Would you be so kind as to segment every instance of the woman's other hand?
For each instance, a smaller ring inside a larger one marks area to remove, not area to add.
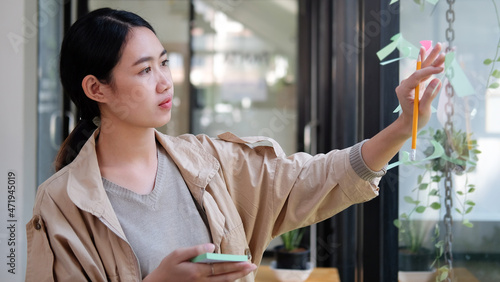
[[[244,277],[257,268],[257,266],[248,261],[246,262],[234,262],[210,264],[200,263],[193,263],[189,260],[199,255],[208,252],[213,252],[215,248],[213,244],[204,244],[191,247],[178,249],[173,252],[164,258],[158,267],[142,281],[174,281],[178,282],[185,281],[209,281],[213,282],[222,281],[232,281]]]

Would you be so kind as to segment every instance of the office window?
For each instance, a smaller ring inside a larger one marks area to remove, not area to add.
[[[213,137],[228,130],[240,136],[266,136],[276,139],[288,154],[296,152],[296,131],[297,117],[296,92],[297,30],[297,12],[298,6],[296,0],[262,0],[248,1],[194,0],[193,4],[194,10],[194,20],[191,31],[192,40],[191,44],[192,52],[190,78],[192,89],[192,133],[204,133]]]
[[[498,108],[500,104],[500,44],[500,26],[499,1],[478,0],[458,1],[403,0],[391,5],[400,5],[400,39],[419,48],[423,39],[443,43],[449,50],[446,67],[446,75],[442,77],[443,87],[433,104],[437,111],[419,135],[417,145],[417,163],[400,165],[399,170],[399,219],[396,223],[400,229],[399,276],[402,282],[407,271],[434,271],[439,268],[446,273],[448,267],[452,266],[454,276],[460,279],[473,276],[480,281],[498,281],[500,277],[500,206],[497,201],[500,197],[498,167],[500,156],[500,118]],[[415,68],[415,60],[408,48],[400,44],[400,56],[407,57],[398,61],[400,69],[400,79],[406,78]],[[403,251],[409,247],[425,256],[417,260],[410,260],[410,251]],[[400,153],[400,160],[404,160],[410,150],[410,140]],[[451,218],[452,225],[447,226],[446,222]],[[445,87],[450,83],[453,88]],[[440,154],[441,146],[445,151]],[[434,159],[424,159],[440,156]]]

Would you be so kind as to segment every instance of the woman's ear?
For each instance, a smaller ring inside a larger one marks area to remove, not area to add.
[[[97,102],[101,103],[106,102],[107,97],[105,94],[106,88],[109,87],[97,79],[94,75],[88,75],[83,78],[82,82],[82,86],[83,90],[87,97]]]

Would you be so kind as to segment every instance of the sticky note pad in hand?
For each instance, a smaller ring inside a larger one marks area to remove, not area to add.
[[[191,258],[191,262],[198,263],[211,263],[230,262],[240,262],[247,261],[249,258],[245,255],[220,254],[215,253],[204,253],[192,259]]]

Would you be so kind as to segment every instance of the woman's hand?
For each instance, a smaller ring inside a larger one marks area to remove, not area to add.
[[[445,59],[445,55],[441,53],[441,44],[437,43],[426,59],[425,55],[425,51],[422,47],[419,54],[423,58],[420,70],[416,71],[406,79],[405,78],[396,89],[396,93],[402,109],[402,113],[397,120],[366,142],[362,147],[362,157],[368,167],[375,171],[381,170],[399,151],[405,142],[411,137],[412,131],[412,125],[415,90],[416,86],[426,81],[432,75],[440,73],[445,69],[442,66]],[[435,78],[428,85],[419,95],[421,97],[419,106],[418,121],[418,127],[421,128],[429,121],[431,113],[431,103],[436,96],[440,89],[441,83],[439,79]]]
[[[191,259],[201,254],[208,252],[213,252],[215,248],[213,244],[204,244],[191,247],[178,249],[173,252],[164,258],[158,267],[142,281],[173,281],[177,282],[186,281],[233,281],[243,277],[255,270],[257,266],[248,261],[246,262],[234,262],[210,264],[200,263],[194,263],[190,262]]]
[[[420,70],[416,71],[410,76],[402,81],[400,85],[396,89],[397,96],[402,109],[402,114],[400,117],[407,128],[407,133],[411,135],[411,131],[415,93],[416,86],[425,82],[431,75],[440,73],[444,70],[443,65],[445,58],[445,54],[440,52],[442,47],[440,43],[437,43],[426,59],[425,54],[425,50],[422,46],[420,50],[420,56],[423,58]],[[439,79],[435,78],[427,86],[423,92],[423,87],[420,87],[420,96],[418,128],[422,128],[429,121],[431,114],[431,103],[436,96],[440,89],[441,83]]]

